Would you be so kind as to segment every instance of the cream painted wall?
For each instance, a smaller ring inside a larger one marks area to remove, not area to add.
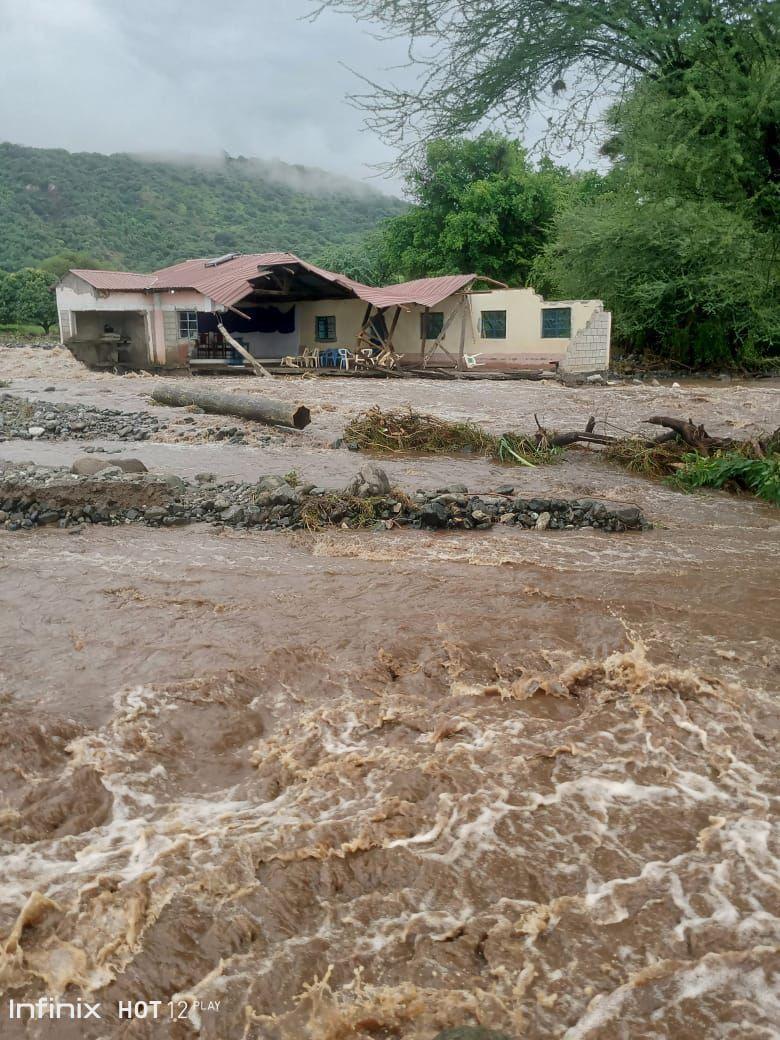
[[[562,362],[570,344],[601,306],[600,301],[547,301],[530,289],[499,289],[468,296],[469,310],[465,339],[465,354],[480,354],[478,364],[491,368],[532,367]],[[299,303],[296,310],[301,346],[313,348],[333,346],[354,347],[367,305],[361,300],[331,300]],[[396,351],[404,356],[404,363],[413,365],[420,362],[422,308],[415,306],[401,313],[393,339]],[[546,307],[572,307],[571,338],[542,338],[542,310]],[[479,334],[481,310],[506,310],[506,339],[486,339]],[[336,340],[332,345],[315,341],[315,317],[331,315],[336,318]],[[458,357],[461,331],[461,318],[456,314],[445,334],[444,345],[453,357]],[[460,305],[461,296],[452,296],[431,310],[443,312],[445,322]],[[436,351],[435,363],[446,364],[449,360],[442,351]],[[394,312],[391,308],[386,314],[388,325]]]

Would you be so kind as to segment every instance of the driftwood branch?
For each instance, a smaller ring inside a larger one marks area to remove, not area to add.
[[[719,438],[710,436],[702,425],[695,425],[690,419],[687,421],[673,417],[656,416],[645,420],[646,423],[663,427],[672,432],[672,436],[662,435],[665,440],[673,439],[674,435],[678,436],[689,446],[702,455],[710,455],[716,451],[731,448],[736,442],[730,438]]]

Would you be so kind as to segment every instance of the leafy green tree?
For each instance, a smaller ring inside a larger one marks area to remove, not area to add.
[[[409,172],[406,189],[416,204],[408,212],[385,223],[382,229],[384,244],[384,271],[395,280],[456,273],[478,273],[514,284],[525,282],[534,258],[544,244],[560,198],[572,191],[577,178],[547,162],[535,170],[529,163],[520,144],[490,131],[474,139],[438,140],[428,144],[424,161]]]
[[[0,270],[0,324],[10,324],[14,323],[15,299],[13,276],[9,273]]]
[[[57,320],[56,300],[52,287],[51,276],[45,272],[27,268],[5,277],[6,285],[2,293],[3,299],[0,304],[10,323],[38,325],[42,326],[46,335]]]
[[[384,285],[393,280],[393,273],[391,269],[386,237],[387,233],[385,225],[380,225],[377,229],[356,240],[334,246],[320,254],[316,262],[327,270],[338,272],[364,284],[374,286]]]
[[[752,360],[780,346],[780,62],[760,41],[733,32],[719,42],[713,39],[677,77],[645,82],[609,116],[611,135],[605,149],[615,163],[602,195],[575,203],[557,217],[555,232],[535,267],[536,280],[544,290],[574,296],[600,296],[614,312],[617,337],[692,364]],[[753,46],[751,61],[744,59]]]
[[[42,271],[49,275],[52,282],[56,282],[71,269],[95,270],[111,268],[112,264],[99,262],[87,253],[74,250],[68,250],[46,258],[37,265],[37,269]]]

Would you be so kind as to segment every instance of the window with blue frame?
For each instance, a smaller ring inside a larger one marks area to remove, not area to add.
[[[506,310],[482,310],[480,319],[481,337],[485,339],[506,339]]]
[[[542,338],[571,338],[571,307],[560,307],[558,308],[543,308],[542,313]]]
[[[421,313],[421,337],[426,340],[436,340],[442,332],[444,321],[444,312],[429,311]]]
[[[332,316],[315,316],[315,340],[318,342],[336,342],[336,317]]]

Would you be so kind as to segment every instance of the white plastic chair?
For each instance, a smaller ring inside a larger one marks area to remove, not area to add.
[[[477,358],[481,357],[483,353],[479,353],[471,355],[464,354],[464,360],[466,367],[470,369],[476,367],[485,365],[487,363],[478,361]]]

